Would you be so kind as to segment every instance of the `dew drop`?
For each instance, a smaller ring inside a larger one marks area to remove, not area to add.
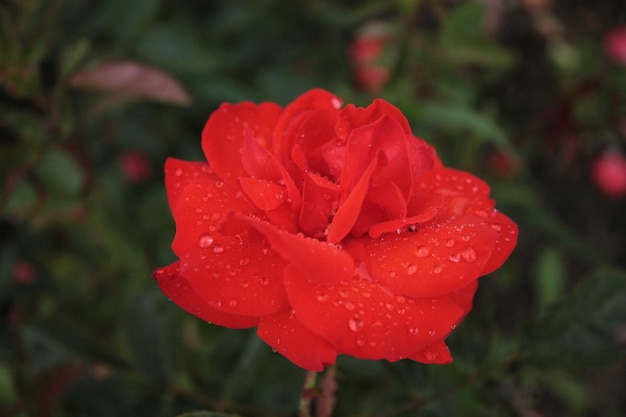
[[[462,256],[463,260],[469,263],[474,263],[477,259],[477,255],[474,249],[470,247],[466,247],[461,253],[461,258]]]
[[[428,335],[432,337],[433,336],[434,336],[436,332],[433,330],[429,330],[428,333]]]
[[[366,342],[365,341],[363,338],[359,338],[358,340],[357,338],[357,345],[360,346],[364,346]]]
[[[389,274],[389,278],[395,278],[396,276],[397,275],[395,271],[391,271]]]
[[[355,305],[352,302],[348,301],[345,304],[345,308],[349,311],[351,311],[355,309]]]
[[[181,176],[182,174],[182,168],[181,170],[180,168],[176,170],[175,173],[176,176]]]
[[[242,287],[244,288],[248,288],[249,284],[246,280],[243,280],[241,283]]]
[[[244,266],[249,264],[250,262],[249,258],[242,258],[239,263],[240,263],[241,266]]]
[[[426,354],[426,358],[427,360],[432,362],[433,361],[437,358],[437,354],[433,352],[427,352]]]
[[[441,265],[435,265],[432,270],[433,273],[435,274],[439,274],[441,273],[443,268],[442,267]]]
[[[461,257],[461,253],[455,253],[457,254],[450,255],[449,260],[450,258],[450,261],[457,263],[460,261]]]
[[[449,327],[453,330],[457,328],[457,324],[453,324]]]
[[[229,305],[232,307],[236,307],[238,303],[239,302],[235,299],[231,299],[233,300],[230,300]]]
[[[210,247],[213,243],[214,240],[210,235],[206,234],[201,234],[198,239],[198,245],[202,248],[206,248]]]
[[[340,296],[343,298],[348,298],[349,294],[349,291],[345,289],[343,289],[339,291]]]
[[[454,246],[455,242],[455,240],[451,238],[446,240],[445,244],[447,247],[451,247]]]
[[[410,328],[409,331],[409,333],[413,335],[417,335],[419,333],[419,329],[417,328]]]
[[[358,318],[353,318],[348,321],[348,326],[351,331],[356,332],[362,329],[363,325],[363,322]]]
[[[327,294],[323,293],[316,295],[316,297],[317,301],[321,303],[322,303],[326,302],[328,298]]]
[[[222,246],[216,245],[213,248],[213,252],[216,254],[220,254],[224,252],[224,248]]]
[[[410,264],[407,268],[407,273],[408,275],[412,275],[416,273],[418,268],[417,267],[416,265],[412,264]]]
[[[500,232],[502,228],[500,224],[499,223],[495,223],[491,225],[491,228],[496,231],[499,232]]]
[[[258,278],[261,285],[265,286],[269,285],[269,279],[267,277],[263,276],[262,276]]]
[[[391,311],[395,308],[393,304],[389,303],[386,303],[385,306],[387,309],[387,310]]]
[[[419,258],[424,258],[431,254],[429,253],[431,252],[429,248],[425,246],[419,246],[415,252],[415,256]]]

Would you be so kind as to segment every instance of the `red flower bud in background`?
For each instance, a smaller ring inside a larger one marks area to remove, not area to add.
[[[626,26],[614,29],[607,35],[604,41],[604,49],[607,56],[615,62],[626,66]]]
[[[29,284],[34,282],[36,278],[36,273],[35,269],[29,262],[20,260],[15,262],[12,269],[12,275],[13,279],[16,283],[23,284]]]
[[[146,155],[139,151],[127,151],[121,155],[119,160],[120,168],[125,179],[130,182],[139,183],[143,182],[149,178],[152,174],[152,169],[150,161]]]
[[[611,198],[619,198],[626,195],[626,159],[621,152],[614,150],[610,150],[598,156],[593,162],[591,169],[591,177],[596,186],[607,196]]]
[[[364,91],[372,93],[380,91],[387,83],[390,77],[389,60],[389,53],[393,39],[393,37],[388,27],[381,23],[371,23],[364,26],[357,34],[351,46],[349,53],[353,71],[354,80],[357,86]]]

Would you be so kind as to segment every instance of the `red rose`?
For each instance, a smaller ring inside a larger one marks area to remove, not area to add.
[[[330,93],[319,89],[305,93],[284,109],[273,103],[224,104],[209,118],[202,135],[202,147],[209,163],[168,159],[165,168],[168,201],[178,228],[172,246],[179,260],[154,272],[162,291],[182,308],[207,321],[231,328],[257,327],[258,336],[297,365],[310,370],[321,370],[341,353],[360,358],[395,361],[406,358],[426,363],[447,363],[452,360],[444,340],[470,310],[478,278],[499,268],[515,246],[518,227],[508,218],[494,209],[487,184],[470,174],[443,167],[432,146],[412,135],[408,122],[398,109],[380,99],[363,109],[351,105],[341,108],[341,100]]]

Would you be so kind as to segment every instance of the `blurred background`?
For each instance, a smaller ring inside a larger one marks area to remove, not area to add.
[[[176,259],[170,249],[175,227],[166,203],[162,167],[167,156],[201,161],[200,133],[208,116],[221,102],[274,101],[284,105],[311,87],[327,88],[349,102],[365,105],[380,96],[405,112],[415,133],[435,146],[446,165],[467,170],[488,181],[499,208],[519,224],[521,241],[504,268],[481,280],[473,311],[448,340],[456,362],[442,367],[403,361],[395,363],[338,358],[336,416],[595,416],[626,416],[626,3],[622,0],[365,0],[242,1],[102,0],[1,0],[0,17],[0,415],[9,417],[122,416],[171,416],[201,410],[246,416],[295,416],[304,373],[260,341],[253,331],[232,331],[203,323],[170,303],[150,277],[153,270]]]

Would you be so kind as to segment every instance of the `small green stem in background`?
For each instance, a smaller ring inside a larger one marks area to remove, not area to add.
[[[314,398],[316,394],[315,389],[317,373],[313,371],[307,371],[301,393],[299,407],[299,417],[311,417],[311,405]]]

